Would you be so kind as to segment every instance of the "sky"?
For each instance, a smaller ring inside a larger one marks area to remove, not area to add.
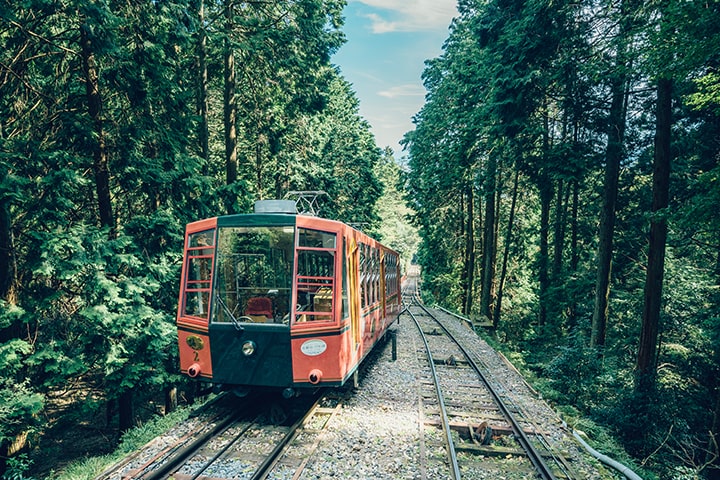
[[[360,115],[370,123],[378,146],[382,148],[391,147],[397,159],[406,155],[399,143],[406,132],[413,130],[412,117],[423,107],[425,92],[421,78],[425,60],[438,57],[442,51],[442,46],[449,33],[448,28],[453,17],[457,15],[456,0],[349,0],[344,12],[345,20],[344,32],[348,40],[333,57],[331,61],[340,68],[344,78],[351,83],[360,103]]]

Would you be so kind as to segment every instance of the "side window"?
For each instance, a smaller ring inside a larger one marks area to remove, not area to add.
[[[300,228],[298,232],[297,261],[297,283],[295,303],[296,307],[295,322],[333,321],[335,282],[336,235],[332,233]]]
[[[386,290],[386,297],[389,298],[396,294],[398,289],[398,279],[397,270],[398,260],[397,255],[387,252],[384,257],[385,265],[385,274],[386,280],[385,284]]]
[[[372,305],[379,301],[380,275],[380,253],[378,249],[365,244],[361,244],[360,265],[360,276],[362,307]]]
[[[373,299],[372,304],[377,303],[380,299],[379,290],[380,292],[380,253],[377,248],[373,248],[372,252],[373,264],[373,271],[372,269],[373,277]]]
[[[365,278],[366,280],[366,262],[365,245],[361,243],[359,245],[359,278],[360,292],[361,308],[365,308],[367,304]]]
[[[186,268],[186,277],[184,283],[184,298],[182,315],[196,317],[208,319],[210,294],[212,283],[212,265],[214,253],[214,236],[215,230],[211,229],[189,235],[185,254]]]

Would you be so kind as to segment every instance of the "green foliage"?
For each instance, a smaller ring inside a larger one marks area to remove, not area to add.
[[[688,106],[692,107],[699,110],[709,110],[717,112],[720,107],[720,74],[710,72],[694,81],[698,90],[688,96]]]
[[[383,194],[377,201],[378,215],[382,220],[379,231],[379,239],[386,245],[395,250],[400,254],[403,264],[403,271],[405,272],[416,253],[419,241],[419,237],[416,230],[410,223],[411,211],[404,202],[399,187],[401,183],[401,168],[394,159],[392,150],[387,147],[382,158],[375,166],[376,175],[383,186]]]
[[[34,351],[33,345],[26,340],[14,338],[0,344],[0,443],[13,442],[18,435],[30,433],[40,426],[37,416],[42,410],[44,406],[44,396],[38,392],[36,383],[32,382],[25,365],[26,360]],[[0,331],[15,322],[24,313],[20,309],[0,300]]]
[[[349,84],[334,72],[329,85],[329,99],[326,109],[309,119],[308,127],[312,140],[312,148],[304,162],[293,168],[302,168],[303,175],[296,175],[297,182],[289,184],[290,190],[321,190],[326,192],[329,198],[322,202],[322,215],[342,221],[362,225],[362,229],[370,233],[376,232],[380,223],[375,204],[376,200],[383,194],[383,186],[379,179],[375,170],[381,161],[380,149],[376,145],[368,123],[359,116],[359,102]]]
[[[7,470],[0,477],[1,480],[32,480],[33,477],[27,477],[26,473],[30,468],[32,464],[32,461],[28,459],[28,455],[24,453],[16,456],[12,457],[7,460]]]
[[[107,386],[107,394],[112,398],[131,388],[153,385],[161,385],[168,379],[163,367],[167,362],[174,333],[174,316],[172,310],[159,310],[172,306],[158,301],[163,287],[168,288],[172,285],[167,267],[163,269],[160,256],[155,267],[148,270],[142,257],[138,256],[134,238],[122,235],[112,240],[107,240],[105,231],[83,224],[64,233],[59,233],[48,239],[35,274],[38,282],[53,279],[62,282],[63,294],[47,299],[48,304],[37,307],[49,310],[66,303],[72,304],[74,309],[71,315],[58,315],[57,321],[43,329],[44,334],[53,339],[30,360],[29,364],[39,369],[48,386],[55,385],[70,377],[99,367]],[[178,271],[175,267],[172,278],[176,278]]]
[[[640,466],[624,449],[622,445],[618,443],[616,436],[604,426],[587,418],[579,418],[574,421],[568,421],[570,425],[591,447],[626,466],[644,479],[649,480],[657,480],[659,477],[649,470]],[[610,467],[599,464],[600,469],[610,470]],[[609,471],[607,475],[612,475]]]
[[[167,415],[156,417],[150,421],[131,430],[122,435],[120,444],[115,454],[118,458],[138,450],[141,447],[158,436],[158,434],[164,432],[173,427],[188,419],[193,411],[188,407],[182,407]]]
[[[705,475],[700,457],[686,459],[687,445],[708,446],[707,428],[717,429],[720,358],[720,294],[716,291],[720,274],[719,168],[717,64],[717,2],[548,2],[495,0],[482,2],[462,1],[440,57],[428,60],[423,77],[428,92],[426,103],[415,118],[416,129],[404,137],[409,156],[405,185],[407,201],[422,240],[417,254],[423,269],[425,293],[456,308],[463,303],[461,285],[469,270],[476,272],[472,293],[495,303],[496,338],[519,353],[554,401],[578,415],[590,415],[604,428],[618,435],[624,446],[637,455],[654,454],[648,476]],[[649,220],[666,219],[669,228],[654,391],[643,396],[634,391],[639,381],[634,374],[644,308]],[[602,351],[588,348],[598,278],[599,224],[603,191],[611,179],[603,177],[608,147],[617,132],[622,159],[611,248],[612,254],[608,322]],[[649,86],[660,78],[673,79],[672,174],[668,209],[652,213],[656,97]],[[627,120],[608,118],[612,91],[622,92]],[[466,193],[475,194],[473,243],[469,242]],[[489,285],[479,281],[489,267],[494,279]],[[474,244],[475,261],[468,255],[465,247]],[[497,248],[483,241],[497,235]],[[612,81],[623,77],[623,93]]]
[[[107,457],[91,457],[71,464],[60,472],[59,471],[55,478],[67,480],[92,480],[98,476],[106,468],[112,465],[112,461]]]
[[[126,432],[122,437],[118,448],[111,454],[103,456],[96,456],[74,462],[61,471],[54,474],[53,478],[60,480],[94,479],[107,468],[128,455],[138,450],[158,436],[187,419],[192,411],[188,407],[183,407],[167,415],[155,417],[148,422],[138,426]]]
[[[547,365],[544,370],[544,375],[552,379],[552,384],[557,391],[562,392],[562,396],[573,398],[573,403],[588,412],[597,406],[597,400],[603,386],[603,364],[597,350],[587,346],[587,339],[579,335],[574,335],[569,340],[568,344],[559,348],[559,352]]]
[[[330,63],[331,54],[342,44],[343,0],[287,1],[228,5],[234,22],[225,22],[224,3],[205,3],[205,17],[201,22],[195,2],[94,2],[0,2],[2,23],[0,61],[0,224],[0,386],[1,438],[10,438],[24,428],[41,428],[36,419],[45,399],[65,391],[75,416],[93,413],[134,391],[140,400],[178,382],[175,321],[185,223],[229,211],[248,212],[256,198],[281,197],[289,190],[326,190],[332,200],[326,213],[343,220],[367,223],[376,233],[381,222],[374,203],[384,189],[375,171],[382,157],[367,124],[360,116],[355,93]],[[222,55],[227,47],[236,55],[239,179],[228,186],[225,180]],[[201,145],[198,64],[200,32],[206,37],[209,153]],[[95,98],[88,93],[88,64],[97,76]],[[110,199],[110,209],[99,207],[100,197]],[[98,192],[106,175],[110,192]],[[117,226],[111,230],[99,228],[100,220]],[[27,465],[21,461],[12,470],[22,472]]]
[[[43,408],[45,399],[42,395],[31,390],[29,378],[18,382],[16,379],[4,377],[0,381],[0,413],[2,420],[0,424],[0,442],[13,441],[17,435],[27,432],[39,425],[35,417]],[[9,349],[3,348],[3,353]]]

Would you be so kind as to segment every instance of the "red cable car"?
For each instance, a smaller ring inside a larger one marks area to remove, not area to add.
[[[253,389],[280,389],[287,398],[303,389],[321,386],[341,386],[356,372],[360,363],[396,319],[401,309],[399,255],[368,236],[340,222],[297,214],[293,201],[269,201],[282,213],[261,213],[221,216],[187,224],[177,323],[181,371],[192,377],[241,394]],[[268,210],[267,203],[258,202],[255,212]]]

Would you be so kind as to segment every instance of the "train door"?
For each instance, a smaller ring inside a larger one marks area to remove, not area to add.
[[[210,342],[208,328],[210,309],[213,265],[215,249],[216,223],[215,218],[187,225],[185,247],[181,278],[181,287],[177,320],[180,364],[181,371],[192,377],[212,378],[212,368]]]
[[[315,322],[320,323],[336,321],[338,316],[336,297],[337,287],[336,283],[337,261],[337,234],[333,232],[328,232],[298,227],[297,232],[295,290],[295,312],[294,323]]]
[[[355,353],[359,347],[361,342],[360,319],[360,314],[359,310],[360,300],[358,295],[359,289],[358,281],[359,247],[353,236],[348,236],[348,244],[346,264],[347,264],[348,290],[349,311],[352,334],[352,349]]]
[[[293,382],[297,385],[322,383],[341,385],[344,377],[344,363],[341,358],[342,340],[339,324],[342,313],[340,291],[342,287],[343,257],[341,248],[343,244],[338,225],[298,217],[295,252],[295,263],[293,285],[293,310],[291,326],[293,369]]]
[[[290,353],[290,309],[295,235],[294,218],[275,215],[225,216],[219,220],[216,246],[210,330],[210,336],[213,346],[214,381],[228,385],[251,387],[286,387],[292,384]]]

